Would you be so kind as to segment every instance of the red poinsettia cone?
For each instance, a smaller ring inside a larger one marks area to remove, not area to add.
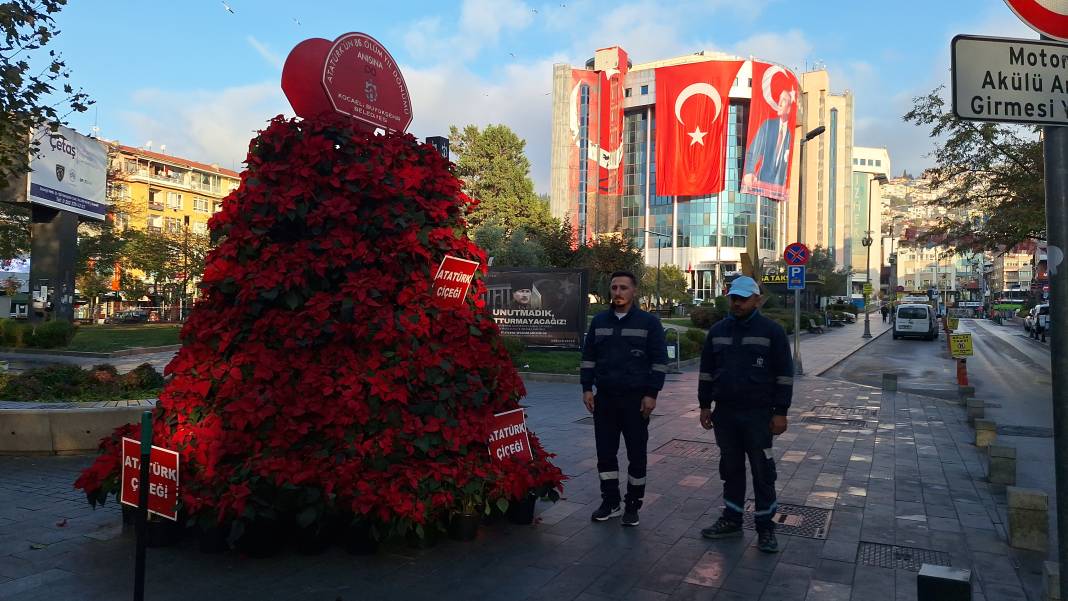
[[[170,380],[160,398],[154,421],[155,443],[181,452],[181,502],[187,515],[217,523],[290,513],[305,525],[332,515],[364,516],[393,531],[440,521],[473,491],[485,491],[485,501],[559,490],[563,477],[533,436],[534,462],[495,462],[486,450],[492,414],[516,408],[525,391],[481,297],[486,293],[479,270],[464,305],[450,309],[433,298],[433,274],[445,254],[485,263],[485,254],[466,235],[465,216],[473,204],[438,151],[406,134],[373,135],[357,129],[346,117],[328,116],[313,120],[275,118],[251,143],[242,181],[209,224],[217,245],[207,259],[200,300],[182,331],[182,348],[167,369]],[[118,445],[110,444],[76,483],[95,501],[108,493],[117,472]]]

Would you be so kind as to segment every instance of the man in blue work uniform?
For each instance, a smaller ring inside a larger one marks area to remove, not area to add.
[[[701,531],[703,537],[715,539],[741,536],[746,487],[745,460],[749,460],[755,496],[754,520],[758,535],[758,549],[774,554],[778,549],[773,520],[777,507],[775,485],[776,469],[772,454],[772,437],[787,431],[787,410],[791,403],[794,368],[785,330],[778,323],[761,315],[758,309],[761,298],[758,285],[751,277],[741,276],[733,281],[729,290],[730,315],[712,326],[707,336],[701,359],[698,390],[701,425],[706,429],[713,429],[720,452],[719,474],[724,483],[724,510],[718,521]]]
[[[585,407],[593,414],[602,502],[590,518],[594,521],[604,521],[621,516],[623,526],[637,526],[646,483],[647,449],[649,417],[656,405],[656,398],[663,385],[668,366],[664,330],[658,318],[636,307],[637,278],[631,272],[617,271],[611,277],[611,308],[594,316],[585,339],[581,362],[581,382]],[[617,455],[621,433],[626,446],[628,461],[627,490],[624,507],[620,506],[619,470]]]

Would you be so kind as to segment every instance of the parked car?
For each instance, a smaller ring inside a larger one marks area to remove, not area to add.
[[[1045,342],[1047,334],[1049,330],[1049,304],[1040,304],[1032,308],[1025,319],[1025,328],[1029,333],[1030,337]]]
[[[108,320],[109,323],[144,323],[148,321],[148,312],[141,310],[127,310],[115,313]]]
[[[895,312],[892,334],[893,339],[908,337],[918,337],[928,340],[934,340],[938,338],[938,328],[937,319],[932,307],[926,304],[915,303],[898,305]]]

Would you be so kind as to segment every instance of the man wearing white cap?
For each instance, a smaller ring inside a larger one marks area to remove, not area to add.
[[[758,309],[761,297],[758,285],[751,277],[741,276],[733,281],[729,290],[730,315],[712,326],[707,336],[701,359],[698,390],[701,425],[706,429],[713,429],[720,452],[719,471],[724,484],[724,509],[721,517],[712,526],[702,529],[702,537],[715,539],[741,536],[746,488],[745,460],[749,459],[755,497],[754,521],[758,532],[758,549],[772,554],[778,551],[773,519],[777,507],[775,486],[776,470],[772,454],[773,435],[781,434],[788,428],[786,415],[791,403],[794,367],[785,331],[778,323],[761,315]]]

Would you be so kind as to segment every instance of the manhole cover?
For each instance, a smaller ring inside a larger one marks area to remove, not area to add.
[[[824,405],[819,405],[812,408],[811,413],[816,416],[823,417],[828,417],[840,419],[848,419],[873,420],[877,418],[879,409],[878,407],[847,407]]]
[[[791,536],[795,536],[818,539],[826,538],[832,514],[831,510],[812,507],[780,504],[773,520],[776,524],[776,533]],[[753,513],[756,503],[752,500],[748,500],[745,505],[745,513],[743,519],[743,526],[748,529],[755,529]]]
[[[719,458],[719,451],[716,443],[708,441],[695,441],[679,439],[674,439],[652,451],[652,453],[673,457],[703,459]]]
[[[1001,435],[1008,436],[1032,437],[1039,438],[1053,438],[1053,428],[1033,426],[1023,426],[999,425],[996,432]]]
[[[812,416],[803,416],[800,421],[806,423],[836,426],[848,428],[865,429],[874,429],[876,426],[876,422],[872,422],[862,419],[853,419],[832,417]]]
[[[950,557],[948,553],[919,548],[899,546],[879,543],[861,542],[858,548],[858,560],[867,565],[893,569],[898,568],[918,572],[924,563],[945,566],[951,566]]]

